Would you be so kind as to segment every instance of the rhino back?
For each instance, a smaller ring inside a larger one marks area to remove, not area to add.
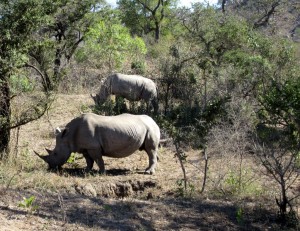
[[[142,146],[145,140],[148,130],[148,128],[140,117],[128,114],[124,114],[116,116],[101,116],[90,113],[86,114],[83,114],[81,118],[76,125],[76,129],[74,131],[74,142],[76,143],[78,151],[79,150],[98,149],[102,151],[102,154],[107,156],[120,158],[127,156],[131,154]]]
[[[126,75],[118,73],[111,76],[111,83],[112,93],[118,95],[122,96],[130,100],[140,100],[145,89],[148,91],[149,87],[150,87],[149,80],[151,84],[151,80],[141,76],[135,75]]]

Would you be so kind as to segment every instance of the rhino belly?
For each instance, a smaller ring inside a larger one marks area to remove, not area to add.
[[[112,140],[105,145],[103,147],[103,155],[105,156],[117,158],[121,158],[126,157],[132,154],[137,150],[143,145],[144,141],[143,139],[138,139],[131,137],[127,137],[127,139],[121,139],[123,138]]]
[[[126,115],[118,117],[114,117],[114,120],[107,122],[105,127],[100,127],[96,133],[99,138],[103,156],[106,156],[118,158],[126,157],[130,155],[140,148],[144,143],[147,132],[147,130],[143,124],[141,120],[132,120],[132,116]]]
[[[112,94],[116,95],[121,96],[131,101],[135,101],[140,99],[141,91],[141,86],[134,82],[132,82],[121,79],[113,84],[112,87]]]
[[[136,151],[141,147],[141,144],[131,144],[133,145],[122,146],[124,147],[108,148],[107,150],[103,150],[104,152],[104,156],[106,156],[116,158],[121,158],[126,157],[132,154]]]

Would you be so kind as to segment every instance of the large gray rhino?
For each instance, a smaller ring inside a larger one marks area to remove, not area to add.
[[[158,110],[158,98],[157,87],[155,83],[150,79],[137,75],[128,75],[117,73],[113,74],[106,78],[101,86],[99,93],[95,95],[91,95],[94,100],[96,104],[103,104],[110,94],[111,95],[121,96],[131,101],[138,101],[142,99],[146,101],[147,103],[151,103],[153,107],[155,114]]]
[[[160,140],[160,130],[158,126],[152,118],[146,115],[141,115],[123,114],[115,116],[103,116],[90,113],[86,113],[70,121],[62,131],[57,128],[56,141],[56,145],[53,151],[47,150],[50,155],[42,156],[35,152],[40,157],[46,162],[48,163],[50,168],[54,168],[61,167],[69,158],[72,152],[82,153],[86,160],[87,165],[86,170],[87,172],[91,170],[95,161],[99,168],[100,173],[105,173],[104,161],[102,157],[105,156],[117,158],[127,157],[137,150],[144,150],[147,152],[149,159],[149,165],[145,172],[149,174],[154,174],[157,161],[157,153]]]

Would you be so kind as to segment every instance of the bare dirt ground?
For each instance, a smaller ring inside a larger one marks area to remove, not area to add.
[[[85,165],[84,160],[78,156],[74,163],[64,164],[62,172],[49,172],[45,163],[33,154],[33,150],[44,153],[44,147],[52,148],[56,145],[53,133],[55,126],[62,126],[81,113],[87,111],[93,103],[89,95],[59,95],[47,115],[39,120],[22,127],[19,131],[19,136],[12,141],[13,156],[9,166],[2,164],[0,168],[0,230],[110,230],[281,230],[275,221],[276,211],[269,199],[261,198],[259,202],[255,197],[243,198],[237,198],[217,197],[212,190],[200,196],[199,189],[201,185],[202,173],[201,169],[194,166],[203,166],[199,153],[190,149],[188,153],[187,175],[190,181],[188,195],[181,197],[182,187],[178,180],[182,179],[182,171],[178,162],[174,156],[173,147],[160,147],[160,158],[157,170],[155,175],[144,175],[143,172],[148,162],[146,152],[137,152],[129,157],[121,159],[104,158],[108,175],[99,175],[96,170],[86,176],[81,170]],[[34,202],[26,207],[19,207],[20,202],[31,197],[34,196]],[[214,169],[222,169],[221,164]]]

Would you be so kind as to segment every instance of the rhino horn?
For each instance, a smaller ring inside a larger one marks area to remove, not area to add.
[[[49,149],[45,148],[45,150],[49,153],[47,154],[51,155],[53,151]]]
[[[35,154],[46,162],[48,163],[49,156],[43,156],[38,153],[35,151],[34,152]]]

